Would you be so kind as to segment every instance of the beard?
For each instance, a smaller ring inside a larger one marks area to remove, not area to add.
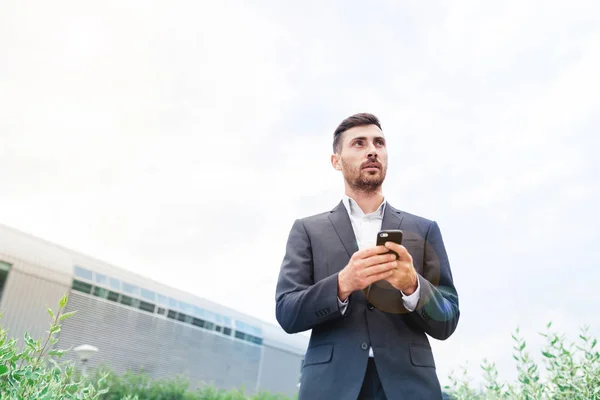
[[[377,172],[366,171],[362,169],[363,165],[357,166],[352,166],[348,164],[342,159],[341,162],[343,166],[345,180],[354,191],[366,193],[374,193],[380,188],[384,181],[386,174],[386,167],[381,164],[378,160],[371,159],[367,162],[379,162],[380,168]]]

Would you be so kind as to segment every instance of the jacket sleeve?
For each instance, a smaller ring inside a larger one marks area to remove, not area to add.
[[[418,278],[421,289],[420,298],[415,311],[409,314],[417,325],[433,338],[444,340],[450,337],[456,329],[460,315],[458,295],[454,285],[453,279],[448,258],[438,224],[434,221],[428,229],[425,244],[423,267],[423,273]]]
[[[276,317],[281,327],[288,333],[295,333],[308,330],[320,324],[342,317],[338,304],[337,292],[338,288],[337,273],[315,283],[314,281],[312,249],[310,239],[301,220],[296,220],[289,235],[286,247],[286,252],[280,270],[276,290]]]

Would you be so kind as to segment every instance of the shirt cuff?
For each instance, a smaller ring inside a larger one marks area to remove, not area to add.
[[[420,282],[418,278],[417,280],[417,288],[413,294],[409,295],[405,295],[401,290],[403,303],[406,309],[411,312],[415,310],[417,305],[420,298]]]
[[[338,296],[337,300],[338,302],[339,309],[342,315],[344,315],[348,306],[349,300],[349,298],[348,297],[345,301],[341,301]]]

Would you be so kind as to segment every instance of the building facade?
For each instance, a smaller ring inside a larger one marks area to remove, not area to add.
[[[26,331],[35,339],[44,337],[50,323],[46,307],[56,308],[59,300],[65,294],[70,295],[66,311],[76,311],[74,316],[64,321],[59,337],[58,348],[74,348],[85,343],[100,349],[89,362],[88,369],[105,363],[118,373],[144,370],[151,378],[163,378],[183,375],[188,377],[193,387],[209,384],[226,389],[244,387],[250,393],[261,390],[290,395],[296,393],[304,354],[308,343],[308,338],[300,335],[288,335],[279,327],[182,291],[167,286],[125,270],[4,226],[0,224],[0,311],[3,315],[0,324],[9,331],[9,336],[22,338]],[[70,351],[65,358],[78,363],[76,352]]]

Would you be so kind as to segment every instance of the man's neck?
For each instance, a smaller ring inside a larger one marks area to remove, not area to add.
[[[369,192],[369,193],[354,191],[346,187],[346,195],[354,200],[365,214],[369,214],[376,211],[383,201],[384,199],[381,188],[374,192]]]

